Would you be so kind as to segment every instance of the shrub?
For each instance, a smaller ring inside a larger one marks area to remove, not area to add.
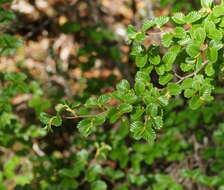
[[[173,189],[177,190],[188,189],[201,189],[201,185],[220,190],[224,189],[223,170],[223,147],[224,127],[222,116],[224,112],[223,91],[223,69],[224,1],[219,5],[214,5],[212,0],[201,0],[202,8],[198,11],[193,11],[187,14],[181,13],[175,13],[171,16],[161,16],[144,22],[139,30],[130,25],[127,30],[130,44],[132,48],[130,55],[136,64],[137,70],[133,84],[124,79],[119,82],[113,92],[91,97],[84,102],[58,100],[53,112],[51,108],[54,103],[38,82],[25,73],[12,73],[8,72],[0,74],[0,151],[2,155],[0,161],[0,189],[4,190],[9,189],[24,190],[31,189],[52,190],[58,189],[62,190],[79,189],[104,190],[109,189],[121,190],[136,189],[159,190]],[[1,55],[11,55],[16,53],[17,49],[23,45],[21,40],[5,33],[0,33],[0,45]],[[19,95],[27,95],[29,99],[26,107],[29,120],[23,120],[23,113],[17,110],[12,100]],[[8,10],[0,9],[1,26],[6,26],[16,18],[15,14]],[[149,45],[145,42],[155,30],[161,36],[161,43],[154,43]],[[72,30],[78,31],[83,30],[77,23],[71,22]],[[68,22],[62,28],[65,33],[71,32]],[[55,141],[62,143],[63,151],[57,147]],[[1,0],[0,5],[11,1],[9,0]],[[39,120],[44,124],[45,128],[40,126]]]
[[[130,131],[135,139],[144,139],[150,141],[155,139],[155,131],[162,128],[163,122],[164,111],[172,98],[184,100],[193,111],[207,104],[211,104],[214,99],[213,93],[218,84],[217,78],[221,75],[223,48],[223,4],[212,7],[212,1],[202,1],[202,8],[198,11],[193,11],[185,15],[182,13],[176,13],[171,16],[159,16],[152,20],[145,21],[139,31],[133,26],[128,26],[128,32],[129,42],[133,44],[131,55],[135,60],[138,70],[135,76],[135,82],[133,86],[125,79],[116,85],[116,90],[109,94],[104,94],[98,97],[90,97],[83,106],[78,103],[66,104],[59,104],[56,106],[57,116],[51,116],[45,113],[41,113],[41,119],[48,129],[51,129],[51,125],[56,126],[61,125],[61,114],[68,111],[74,119],[83,118],[79,123],[77,127],[82,135],[87,136],[91,134],[99,126],[108,121],[113,124],[120,119],[130,124]],[[150,29],[158,29],[161,36],[161,44],[152,44],[147,47],[144,43],[145,39],[150,37]],[[171,32],[165,32],[167,23],[174,25]],[[116,100],[116,106],[110,104],[112,98]]]

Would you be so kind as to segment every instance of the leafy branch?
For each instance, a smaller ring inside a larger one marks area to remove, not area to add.
[[[61,123],[61,112],[66,111],[72,113],[72,117],[68,116],[67,119],[81,119],[77,126],[78,129],[85,137],[96,131],[96,127],[101,125],[107,121],[112,124],[119,121],[127,126],[135,139],[144,139],[148,141],[153,141],[156,136],[156,131],[163,127],[164,119],[164,112],[169,104],[171,99],[178,95],[183,94],[183,98],[187,99],[188,104],[191,109],[197,109],[208,102],[211,102],[214,98],[212,94],[214,87],[211,82],[215,73],[214,66],[220,58],[219,54],[223,54],[223,48],[224,8],[223,4],[214,6],[212,1],[202,0],[202,9],[198,11],[193,11],[185,15],[184,13],[176,13],[171,16],[160,16],[144,22],[139,30],[130,24],[127,31],[129,42],[132,46],[130,55],[135,61],[137,69],[133,86],[127,80],[123,79],[116,85],[116,89],[110,94],[104,94],[98,97],[91,97],[82,105],[69,106],[68,104],[59,104],[56,109],[57,113],[54,119],[48,120],[43,119],[46,125],[49,120],[51,124],[57,126]],[[147,38],[152,36],[155,29],[161,31],[157,34],[161,36],[161,43],[150,43],[150,45],[146,45]],[[184,76],[179,76],[173,69],[179,67]],[[172,30],[168,30],[168,23],[172,23],[173,27]],[[116,101],[116,105],[110,105],[112,99]],[[125,123],[120,119],[124,117],[126,118]],[[98,114],[99,110],[104,111]],[[179,79],[177,82],[175,76]]]

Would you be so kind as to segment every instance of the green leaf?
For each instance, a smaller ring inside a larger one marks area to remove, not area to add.
[[[178,44],[182,46],[184,46],[190,43],[191,43],[192,40],[189,35],[186,35],[186,37],[178,41]]]
[[[213,14],[217,17],[224,16],[224,6],[222,5],[218,5],[220,6],[215,6],[213,9]]]
[[[133,25],[128,25],[127,34],[128,34],[128,38],[131,40],[135,39],[135,38],[137,31]]]
[[[173,75],[169,73],[167,73],[167,74],[159,77],[159,84],[164,85],[168,83],[169,81],[173,79]]]
[[[62,122],[62,120],[60,116],[59,115],[53,116],[50,115],[46,113],[42,112],[41,114],[40,112],[40,121],[47,126],[45,127],[50,130],[52,125],[58,127],[56,126],[61,126]]]
[[[165,96],[162,96],[158,97],[158,100],[162,106],[167,106],[169,102],[169,97],[168,97],[164,95]]]
[[[202,44],[202,42],[203,44],[206,37],[206,33],[204,28],[200,27],[197,28],[193,29],[192,33],[191,31],[192,38],[196,41],[197,41]]]
[[[16,19],[16,15],[12,12],[7,10],[1,9],[0,10],[0,25],[7,25],[11,23],[12,21]],[[0,4],[1,6],[1,1]]]
[[[79,170],[71,168],[63,168],[59,170],[59,175],[65,177],[77,177],[79,174]]]
[[[95,181],[97,179],[98,175],[102,173],[103,170],[102,169],[101,165],[97,164],[96,164],[92,166],[90,166],[90,167],[87,171],[86,176],[87,180],[91,182],[91,181]]]
[[[23,44],[22,40],[18,38],[10,36],[11,35],[5,34],[0,34],[0,55],[3,56],[10,55],[15,53],[17,48],[21,47]]]
[[[208,9],[206,8],[211,8],[212,4],[213,4],[213,0],[201,0],[201,5],[202,7]]]
[[[205,73],[209,76],[210,76],[214,75],[215,71],[213,67],[212,63],[210,63],[206,65],[205,69]]]
[[[135,39],[133,39],[137,42],[141,42],[144,41],[144,40],[146,36],[144,32],[137,32],[135,36]]]
[[[189,104],[189,105],[192,110],[196,110],[197,109],[202,105],[203,101],[201,100],[200,96],[194,96],[190,99]]]
[[[133,90],[129,91],[131,92],[126,93],[123,97],[123,101],[126,103],[130,104],[134,104],[138,99],[138,98],[135,94]]]
[[[184,28],[180,27],[176,27],[174,31],[174,36],[175,38],[179,38],[182,39],[186,37],[186,30],[185,32]]]
[[[136,74],[135,78],[136,82],[139,81],[144,83],[145,84],[149,83],[150,82],[150,78],[148,73],[140,71],[139,70]]]
[[[185,24],[186,20],[185,22],[185,15],[182,13],[175,13],[172,17],[173,21],[178,24],[182,24],[180,25]]]
[[[116,85],[116,89],[119,90],[129,90],[130,89],[130,85],[128,81],[124,79],[122,80]]]
[[[143,22],[142,29],[141,30],[145,32],[146,31],[155,25],[154,20],[147,20]]]
[[[84,119],[80,121],[77,125],[77,127],[79,131],[82,135],[86,137],[90,135],[92,131],[94,126],[93,125],[93,120],[88,118],[89,119]]]
[[[81,29],[81,27],[79,23],[73,21],[69,21],[67,22],[61,26],[61,28],[62,32],[67,33],[79,32]]]
[[[110,167],[106,167],[104,171],[105,171],[106,175],[111,178],[116,180],[121,178],[125,176],[124,175],[125,173],[120,170],[116,170]]]
[[[201,19],[201,16],[199,12],[193,11],[191,12],[187,15],[186,14],[185,19],[186,23],[191,24],[189,23],[193,23]]]
[[[179,85],[175,83],[169,83],[167,87],[167,89],[170,95],[179,95],[181,93],[181,89],[180,85]]]
[[[150,63],[154,65],[158,65],[159,64],[161,60],[160,55],[156,55],[154,56],[149,56],[148,59]]]
[[[172,42],[173,36],[174,35],[170,32],[163,34],[162,37],[162,43],[164,46],[165,47],[169,47],[173,41]]]
[[[59,113],[65,110],[67,110],[65,109],[69,106],[67,105],[62,104],[58,104],[55,106],[55,110]]]
[[[146,114],[150,115],[152,117],[156,117],[158,114],[159,109],[158,104],[154,103],[149,103],[146,108]]]
[[[131,124],[131,126],[130,130],[133,134],[133,137],[138,140],[142,138],[148,141],[154,141],[154,140],[156,136],[155,137],[155,132],[152,128],[152,127],[148,121],[147,123],[149,124],[145,125],[141,122],[140,121],[136,121]]]
[[[100,180],[98,180],[92,183],[91,184],[91,190],[106,190],[107,189],[107,185],[104,181]]]
[[[206,21],[205,23],[205,27],[207,34],[208,32],[207,36],[211,39],[218,41],[219,41],[223,38],[223,34],[222,31],[217,29],[215,23],[211,21]]]
[[[24,81],[27,77],[25,74],[21,73],[7,73],[4,75],[4,79],[10,81],[14,82],[15,83],[19,83]]]
[[[194,57],[198,56],[200,52],[200,44],[195,43],[197,42],[193,42],[189,44],[188,44],[186,48],[186,51],[189,56]]]
[[[136,56],[141,56],[139,55],[143,56],[145,53],[145,49],[143,45],[139,44],[133,44],[133,48],[131,50],[131,55]]]
[[[73,189],[71,188],[76,189],[77,189],[79,185],[79,184],[76,180],[68,178],[64,178],[61,182],[61,184],[60,185],[64,188]]]
[[[157,116],[153,118],[154,124],[155,129],[161,129],[163,126],[163,121],[162,116]]]
[[[218,49],[215,47],[209,47],[206,52],[206,55],[210,63],[215,63],[217,61],[218,57]]]
[[[20,162],[20,158],[17,156],[13,156],[9,158],[5,161],[3,168],[4,174],[8,179],[13,179],[14,176],[15,178],[16,172],[16,166],[18,166]]]
[[[224,18],[223,16],[219,25],[219,26],[223,28],[224,26]]]
[[[210,31],[208,35],[208,37],[214,40],[220,41],[220,39],[221,41],[223,37],[223,33],[219,30],[212,30],[214,31]]]
[[[48,114],[44,112],[43,112],[41,113],[40,114],[40,120],[43,124],[47,124],[48,122],[53,116]]]
[[[86,102],[84,105],[85,107],[90,108],[97,107],[98,106],[98,102],[96,98],[94,97],[90,97]]]
[[[172,66],[174,62],[175,61],[177,56],[180,51],[181,50],[179,45],[175,45],[171,47],[170,47],[169,51],[164,55],[162,59],[165,64],[165,68],[167,72],[168,71],[172,70]]]
[[[166,69],[164,64],[160,64],[162,65],[158,65],[155,69],[158,75],[164,75],[165,73],[165,69]]]
[[[128,104],[122,104],[118,106],[118,109],[120,113],[126,113],[131,112],[133,108],[132,105]]]
[[[143,107],[139,106],[137,107],[136,107],[135,111],[131,114],[131,118],[132,120],[136,120],[140,119],[144,112],[145,111]]]
[[[157,45],[151,45],[148,50],[148,59],[150,63],[154,65],[158,65],[160,63],[161,59],[159,53],[160,55],[160,47]]]
[[[193,79],[192,78],[188,78],[184,80],[181,85],[182,89],[187,89],[192,87]]]
[[[156,17],[154,20],[155,23],[158,28],[159,28],[165,24],[169,21],[169,17],[167,16],[158,16],[160,17]]]
[[[222,43],[222,42],[214,40],[211,40],[209,43],[209,47],[213,47],[217,48],[217,51],[223,48],[224,46]]]
[[[51,124],[52,125],[58,127],[56,126],[61,126],[62,124],[62,120],[60,116],[61,115],[57,115],[53,117]]]
[[[115,123],[121,116],[122,114],[119,112],[118,111],[115,107],[111,107],[109,110],[107,117],[109,118],[109,122],[111,123]]]
[[[146,65],[148,57],[147,53],[146,55],[142,56],[136,56],[136,61],[135,59],[137,67],[144,67]]]
[[[111,95],[105,94],[103,95],[101,95],[98,99],[98,104],[103,105],[107,104],[111,99],[112,98]]]
[[[170,68],[169,69],[165,69],[167,70],[165,71],[170,70],[173,68],[171,67],[174,62],[176,58],[177,54],[173,52],[169,52],[165,54],[162,59],[163,61],[166,65],[166,67]]]
[[[96,116],[93,120],[93,125],[96,126],[102,125],[105,121],[106,119],[106,113],[102,113],[97,115]]]
[[[186,72],[194,69],[195,64],[193,64],[181,63],[180,67],[182,71]]]
[[[145,84],[143,82],[139,81],[138,80],[135,84],[135,89],[136,93],[140,95],[144,93],[145,89]]]

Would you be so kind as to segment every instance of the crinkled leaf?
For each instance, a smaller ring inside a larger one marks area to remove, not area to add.
[[[190,99],[189,104],[190,108],[194,110],[199,108],[202,104],[203,102],[200,97],[201,96],[194,96]]]
[[[224,16],[224,6],[222,5],[218,5],[220,6],[215,6],[213,9],[213,14],[217,17]]]
[[[180,85],[179,85],[175,83],[169,83],[167,87],[167,89],[170,95],[177,95],[181,93],[181,89]]]
[[[89,119],[84,119],[80,121],[77,125],[77,127],[79,131],[82,135],[86,137],[90,135],[92,131],[94,126],[93,125],[93,120],[88,118]]]
[[[139,106],[137,107],[136,107],[134,111],[131,115],[131,119],[133,120],[137,120],[140,119],[144,112],[145,111],[143,107]]]
[[[192,78],[188,78],[184,80],[181,85],[182,89],[187,89],[192,87],[193,79]]]
[[[132,105],[128,104],[122,104],[118,106],[118,109],[120,113],[126,113],[131,112],[133,108]]]
[[[154,20],[146,20],[145,22],[144,20],[142,27],[142,31],[146,31],[155,25]]]
[[[150,82],[150,78],[148,73],[140,71],[139,70],[136,74],[135,79],[136,81],[140,81],[144,83],[145,84],[149,82]]]
[[[214,47],[209,47],[206,52],[206,55],[210,63],[215,63],[217,61],[218,57],[218,52],[217,48],[213,46]]]
[[[164,46],[165,47],[169,47],[171,45],[173,37],[173,34],[170,32],[163,34],[162,37],[162,43]]]
[[[159,28],[165,24],[169,21],[169,17],[167,16],[158,16],[160,17],[156,17],[154,20],[155,23],[158,28],[159,26]]]
[[[205,73],[209,76],[210,76],[214,75],[215,71],[213,67],[213,65],[214,64],[210,63],[206,65],[205,69]]]
[[[213,0],[201,0],[201,6],[204,8],[211,8],[212,4],[213,4]]]
[[[111,99],[112,98],[111,95],[107,94],[103,94],[105,95],[101,95],[98,99],[98,104],[103,105],[107,104]]]
[[[135,90],[137,94],[142,95],[140,94],[144,93],[145,89],[145,84],[144,83],[140,81],[136,81],[135,86]]]
[[[91,184],[91,190],[106,190],[107,189],[107,185],[104,181],[100,180],[98,180],[94,182]]]
[[[192,38],[196,41],[198,41],[200,43],[204,43],[204,41],[206,37],[206,33],[204,28],[200,27],[197,28],[192,30],[194,31],[191,32],[192,36]]]
[[[186,23],[191,24],[189,23],[193,23],[201,19],[201,16],[199,12],[193,11],[191,12],[187,15],[186,14],[185,19]]]
[[[174,31],[174,37],[177,38],[184,39],[186,36],[186,32],[184,28],[182,27],[176,27]]]
[[[167,74],[159,77],[159,84],[164,85],[168,83],[169,81],[173,79],[173,75],[169,73],[167,73]]]
[[[131,124],[131,126],[130,131],[133,133],[133,137],[138,140],[142,138],[148,141],[153,141],[155,138],[155,131],[153,130],[151,125],[150,124],[146,125],[145,126],[142,122],[138,121],[136,121]],[[149,123],[148,121],[147,123]]]
[[[172,17],[173,21],[178,24],[185,24],[186,20],[185,22],[185,15],[182,13],[175,13]]]
[[[200,44],[198,44],[194,42],[189,44],[188,44],[186,48],[186,51],[188,55],[192,57],[196,57],[200,52]]]
[[[136,56],[136,61],[135,59],[137,67],[144,67],[146,65],[148,57],[147,53],[146,55],[142,56]]]
[[[128,81],[124,79],[122,80],[116,85],[116,89],[119,90],[129,90],[130,89],[130,85]]]
[[[97,98],[93,97],[90,97],[86,102],[84,105],[85,105],[85,107],[89,108],[96,107],[98,104]]]

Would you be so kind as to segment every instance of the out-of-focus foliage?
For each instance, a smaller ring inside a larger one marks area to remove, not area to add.
[[[197,9],[199,6],[200,8],[200,0],[180,0],[182,1],[178,0],[160,0],[160,5],[163,7],[171,6],[171,11],[173,12],[182,11],[186,12],[187,11],[191,11]]]
[[[224,4],[214,5],[211,0],[201,0],[202,7],[199,11],[173,13],[171,17],[161,16],[145,21],[138,31],[132,24],[126,29],[131,49],[130,56],[135,63],[137,69],[133,84],[125,78],[116,84],[116,88],[108,93],[100,93],[101,88],[114,85],[114,76],[109,76],[108,80],[96,79],[88,79],[87,85],[81,94],[69,97],[69,92],[63,92],[50,86],[44,89],[44,84],[35,80],[25,68],[18,63],[20,67],[17,72],[5,72],[0,74],[0,190],[14,189],[19,190],[71,190],[75,189],[106,190],[136,190],[140,189],[153,190],[166,190],[203,189],[201,188],[224,190],[223,146],[224,130],[223,115],[224,111],[223,92],[223,66]],[[101,25],[84,26],[74,21],[68,21],[60,26],[60,31],[66,35],[73,33],[88,42],[84,46],[80,47],[77,56],[85,60],[77,66],[86,72],[95,66],[96,60],[104,56],[119,63],[121,57],[118,48],[114,43],[116,39],[113,33]],[[1,56],[9,56],[17,55],[26,41],[22,42],[20,38],[5,32],[0,34],[0,44]],[[3,28],[16,20],[15,14],[6,8],[2,8],[0,13],[1,17],[0,21]],[[145,41],[157,30],[161,37],[161,43],[148,45]],[[57,62],[58,72],[63,73],[63,68],[60,68],[60,62]],[[0,5],[7,5],[10,1],[0,1]],[[167,32],[167,26],[171,26],[171,30]],[[52,57],[58,57],[52,51]]]

